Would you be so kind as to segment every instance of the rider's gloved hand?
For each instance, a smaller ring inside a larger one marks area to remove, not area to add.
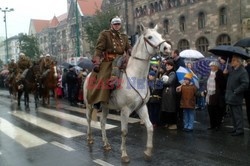
[[[100,65],[101,61],[99,56],[94,56],[92,59],[92,61],[94,65],[94,69],[92,69],[96,72],[99,72],[100,70]]]

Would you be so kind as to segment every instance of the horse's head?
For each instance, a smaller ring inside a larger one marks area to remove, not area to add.
[[[144,41],[147,51],[150,55],[154,55],[157,51],[159,51],[164,54],[166,53],[170,53],[171,49],[171,47],[162,37],[162,35],[157,32],[158,27],[157,25],[152,29],[147,28],[145,27],[141,24],[140,28],[142,33],[142,37]]]

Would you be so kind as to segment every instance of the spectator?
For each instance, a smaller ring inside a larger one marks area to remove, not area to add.
[[[180,66],[185,67],[185,64],[184,59],[179,56],[179,51],[178,50],[174,50],[172,53],[172,56],[171,54],[173,61],[174,59],[175,68],[174,69],[175,71],[178,70],[178,69]]]
[[[148,83],[150,91],[150,98],[147,104],[148,108],[148,111],[150,120],[154,127],[156,127],[159,123],[159,115],[161,99],[161,94],[160,94],[162,90],[161,88],[161,84],[159,80],[156,80],[156,73],[153,71],[152,70],[149,74],[149,79]]]
[[[176,74],[174,70],[174,64],[173,60],[167,60],[166,65],[166,72],[163,76],[162,78],[163,82],[163,87],[161,108],[161,116],[162,122],[165,126],[166,127],[171,130],[176,130],[177,128],[177,123],[176,104],[176,83],[177,79]]]
[[[250,129],[250,82],[249,83],[248,89],[249,90],[245,91],[244,97],[245,95],[245,99],[246,107],[247,115],[249,126]],[[249,79],[250,80],[250,59],[248,59],[247,62],[247,66],[244,68],[246,69],[248,73]]]
[[[76,74],[74,66],[70,65],[69,67],[69,71],[66,76],[66,80],[68,88],[68,99],[72,107],[73,106],[77,105],[77,93],[78,81],[77,74]]]
[[[220,127],[224,113],[225,107],[225,99],[224,101],[225,93],[226,81],[223,74],[222,70],[219,69],[219,63],[215,61],[214,61],[209,64],[210,68],[211,66],[211,70],[207,83],[207,93],[206,97],[207,107],[210,119],[210,128],[209,126],[208,130],[214,130],[212,129],[218,130]]]
[[[191,132],[189,131],[193,131],[194,117],[195,99],[195,98],[197,91],[195,85],[194,85],[191,83],[192,75],[193,74],[189,73],[185,75],[183,84],[177,87],[177,92],[181,92],[181,96],[180,107],[181,108],[183,109],[184,131]]]
[[[249,84],[249,79],[248,74],[246,70],[242,65],[243,61],[240,57],[236,56],[233,56],[232,59],[231,65],[233,69],[232,70],[229,74],[228,77],[226,89],[225,100],[226,98],[226,104],[228,105],[228,109],[231,111],[233,124],[234,129],[231,132],[233,137],[234,136],[244,135],[243,113],[242,108],[244,93],[247,89]],[[229,73],[225,69],[224,73]]]
[[[184,59],[179,56],[179,52],[178,50],[174,50],[172,53],[172,55],[171,55],[173,60],[174,60],[175,67],[174,68],[175,71],[178,70],[178,69],[180,66],[185,67]],[[181,128],[183,127],[183,111],[180,107],[180,103],[181,97],[179,94],[177,94],[176,99],[176,107],[178,119],[178,123],[180,129]],[[180,85],[178,81],[176,85],[177,86],[179,86]]]

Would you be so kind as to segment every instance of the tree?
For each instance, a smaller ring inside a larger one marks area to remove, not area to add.
[[[4,63],[0,58],[0,69],[2,69],[4,64]]]
[[[94,48],[96,45],[98,37],[100,32],[106,29],[109,29],[110,25],[110,19],[117,15],[118,15],[118,11],[114,9],[111,8],[107,10],[102,12],[101,11],[97,11],[96,14],[92,17],[88,18],[85,23],[84,26],[85,31],[87,35],[87,40],[90,44],[90,48],[92,55],[94,51]]]
[[[24,53],[26,55],[32,59],[37,59],[39,57],[40,53],[37,40],[33,35],[29,36],[30,35],[21,35],[19,38],[19,44],[20,52]]]

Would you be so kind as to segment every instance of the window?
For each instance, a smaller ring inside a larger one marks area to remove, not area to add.
[[[190,48],[189,43],[186,39],[183,39],[179,41],[178,46],[178,50],[181,51],[185,50]]]
[[[150,14],[153,14],[154,12],[154,4],[152,2],[150,5]]]
[[[146,5],[145,4],[143,9],[144,15],[148,15],[148,10]]]
[[[63,39],[66,38],[66,30],[63,30],[62,33],[62,37]]]
[[[185,31],[185,17],[183,16],[181,16],[179,20],[180,31],[183,32]]]
[[[139,16],[143,16],[144,14],[143,9],[144,8],[140,7],[139,12]]]
[[[139,9],[137,7],[135,10],[135,17],[139,17]]]
[[[227,12],[225,7],[223,7],[220,9],[219,16],[220,25],[226,25],[227,23]]]
[[[198,15],[198,29],[202,29],[205,28],[205,16],[204,12],[200,12]]]
[[[201,37],[197,40],[196,45],[196,49],[201,52],[203,53],[208,51],[209,42],[208,42],[207,38],[203,37]]]
[[[137,32],[140,36],[141,33],[141,30],[139,25],[138,24],[136,30],[137,28]]]
[[[158,2],[155,2],[154,6],[155,12],[158,12],[159,10]]]
[[[150,22],[149,24],[149,28],[154,28],[154,26],[155,26],[153,22]]]
[[[164,33],[167,34],[169,33],[169,20],[167,19],[165,19],[163,23]]]
[[[159,11],[163,10],[163,4],[162,0],[160,0],[159,3]]]
[[[231,45],[231,39],[230,38],[227,34],[224,34],[220,35],[217,39],[216,44],[219,45]]]
[[[248,20],[247,23],[247,29],[250,30],[250,20]]]

